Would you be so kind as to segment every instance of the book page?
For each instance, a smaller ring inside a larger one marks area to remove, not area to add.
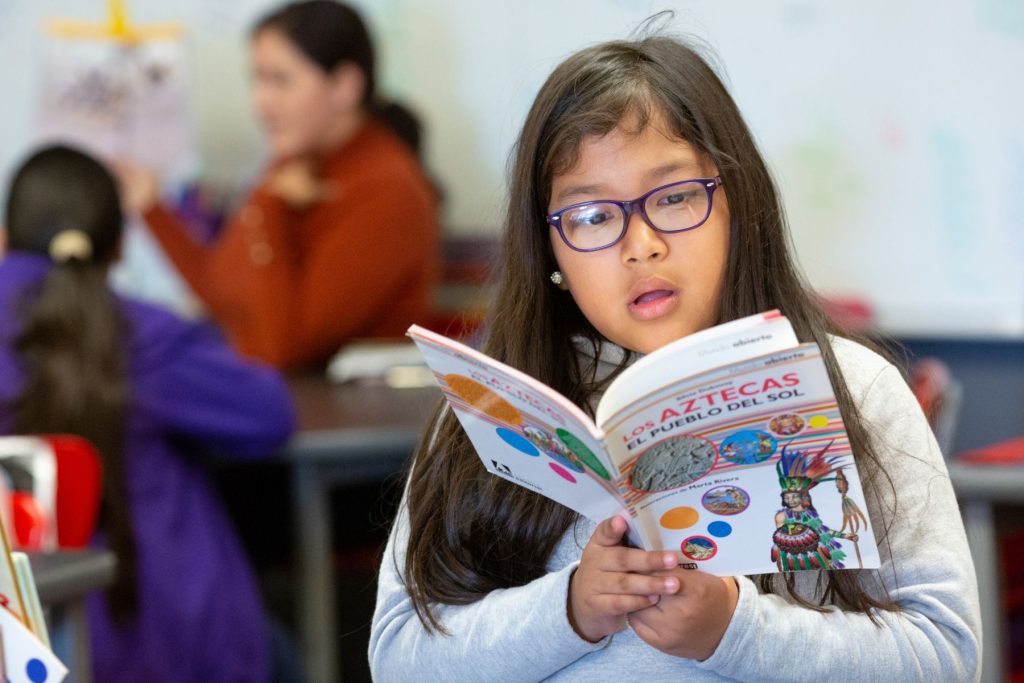
[[[879,558],[848,439],[819,349],[816,344],[805,344],[696,375],[658,391],[619,413],[609,425],[606,442],[613,460],[622,475],[620,491],[648,548],[674,551],[684,565],[721,575],[754,574],[805,569],[879,567]],[[856,541],[842,536],[856,534]]]
[[[615,418],[618,411],[669,383],[697,372],[701,372],[749,357],[796,346],[798,341],[788,320],[777,311],[769,311],[706,329],[673,342],[640,359],[613,381],[599,403],[595,422],[602,427]]]
[[[39,638],[20,620],[7,609],[0,607],[0,638],[2,638],[2,656],[4,660],[5,680],[11,683],[37,683],[42,680],[48,683],[59,683],[64,680],[68,673],[67,668]]]
[[[419,347],[445,396],[473,444],[484,466],[489,472],[546,496],[597,522],[624,510],[615,482],[618,476],[590,418],[574,404],[541,383],[464,345],[413,325],[408,334]]]

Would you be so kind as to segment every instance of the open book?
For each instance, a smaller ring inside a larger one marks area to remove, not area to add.
[[[676,341],[638,360],[612,381],[597,406],[595,419],[548,386],[475,350],[414,325],[410,332],[488,471],[544,495],[598,522],[619,513],[629,521],[631,542],[645,549],[674,551],[683,565],[721,575],[753,574],[806,569],[879,567],[879,559],[850,445],[818,345],[799,343],[788,320],[776,310],[716,326]]]

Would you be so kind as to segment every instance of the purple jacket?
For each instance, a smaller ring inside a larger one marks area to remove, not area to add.
[[[102,594],[91,595],[88,607],[96,681],[261,682],[269,679],[269,634],[255,578],[233,529],[198,460],[211,451],[237,458],[259,458],[281,446],[293,430],[294,415],[285,384],[275,371],[240,359],[212,328],[183,321],[156,307],[123,299],[124,311],[131,325],[128,365],[132,398],[125,444],[127,486],[137,547],[140,609],[136,621],[127,628],[119,628],[109,620]],[[15,305],[24,286],[38,282],[50,268],[48,259],[15,251],[0,260],[0,405],[18,394],[24,375],[12,348],[17,329]],[[0,414],[0,434],[10,431],[10,416]]]

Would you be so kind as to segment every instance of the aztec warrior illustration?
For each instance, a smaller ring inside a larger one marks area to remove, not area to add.
[[[846,495],[849,488],[848,482],[842,471],[843,466],[836,463],[842,456],[827,456],[826,452],[833,445],[832,440],[812,456],[805,451],[791,450],[784,446],[776,467],[781,488],[782,508],[775,515],[776,530],[773,535],[772,559],[782,571],[814,569],[843,569],[846,555],[837,539],[852,541],[859,562],[858,531],[867,525],[866,517],[853,500]],[[819,484],[833,480],[842,498],[842,526],[837,532],[824,524],[813,504],[810,491]]]

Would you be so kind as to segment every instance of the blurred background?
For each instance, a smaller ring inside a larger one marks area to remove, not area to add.
[[[935,357],[958,386],[958,398],[947,436],[949,456],[1024,434],[1024,90],[1024,4],[1013,0],[951,0],[939,6],[923,1],[834,4],[792,0],[768,3],[575,0],[472,2],[468,0],[364,0],[351,3],[367,18],[379,54],[380,92],[408,104],[423,122],[425,166],[442,191],[446,253],[456,261],[486,261],[487,246],[500,230],[506,164],[516,133],[541,82],[559,60],[586,44],[629,35],[660,9],[676,10],[650,26],[706,43],[772,167],[782,191],[799,260],[810,281],[848,321],[893,337],[903,345],[908,363]],[[113,142],[121,154],[164,166],[165,193],[186,210],[198,187],[206,198],[202,211],[214,218],[239,198],[267,160],[248,102],[247,34],[254,19],[279,3],[260,0],[135,0],[126,7],[136,25],[172,23],[181,30],[173,41],[155,45],[133,67],[153,84],[145,126]],[[49,19],[104,22],[108,6],[100,0],[4,0],[0,5],[0,80],[5,97],[0,112],[0,174],[5,188],[12,166],[46,135],[53,103],[61,97],[93,98],[96,109],[116,110],[139,84],[138,74],[112,70],[109,54],[98,54],[45,28]],[[380,499],[397,496],[390,481],[336,496],[335,516],[368,518],[365,532],[338,533],[338,572],[349,584],[338,592],[371,606],[375,551],[390,512]],[[121,289],[189,314],[195,310],[191,295],[149,236],[135,229],[114,280]],[[241,530],[258,562],[279,563],[294,549],[261,545],[264,526]],[[245,473],[234,472],[224,484],[229,502],[245,507]],[[265,571],[272,602],[288,592],[283,575]],[[289,517],[268,513],[264,522],[287,537]],[[1011,650],[1024,651],[1019,620],[1008,630]],[[350,663],[366,643],[350,637],[352,653],[342,660]],[[1007,514],[1002,536],[1011,538],[1019,526]],[[360,616],[341,628],[351,633],[365,625]],[[166,134],[154,132],[153,123],[166,122]]]

